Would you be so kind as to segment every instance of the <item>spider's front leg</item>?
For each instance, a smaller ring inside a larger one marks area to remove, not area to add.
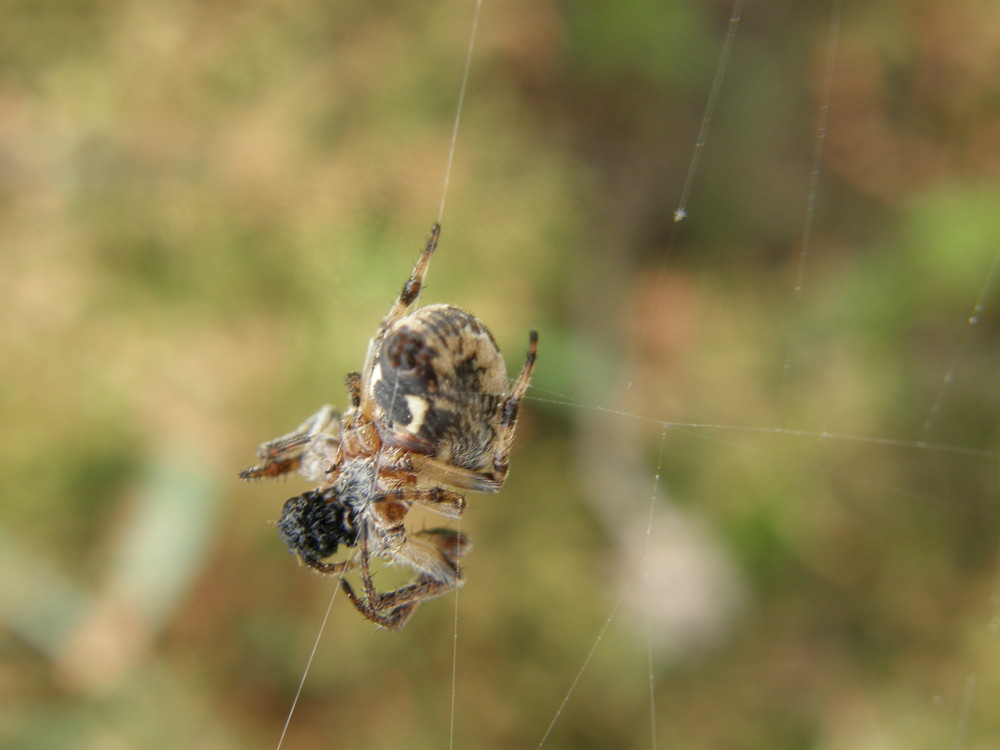
[[[440,224],[436,223],[432,225],[431,233],[420,256],[393,307],[383,322],[383,328],[387,329],[393,322],[406,314],[419,295],[433,253],[437,246],[441,230]]]
[[[386,333],[395,322],[407,314],[419,295],[433,254],[437,246],[441,230],[440,224],[434,223],[429,237],[409,277],[389,312],[382,321],[376,334],[370,342],[365,364],[362,387],[362,391],[367,391],[368,382],[371,376],[371,365],[374,357],[379,351]]]

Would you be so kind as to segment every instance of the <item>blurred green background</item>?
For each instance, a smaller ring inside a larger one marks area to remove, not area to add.
[[[515,373],[531,326],[540,329],[540,356],[503,494],[473,497],[461,528],[474,540],[462,592],[421,607],[401,634],[378,633],[338,596],[285,741],[285,748],[448,748],[454,648],[456,748],[686,748],[997,748],[1000,738],[1000,517],[997,469],[1000,403],[1000,5],[982,0],[846,3],[836,26],[832,2],[748,3],[682,223],[673,222],[732,8],[728,2],[510,2],[484,4],[439,247],[423,299],[470,307],[491,326]],[[335,584],[296,566],[269,524],[301,481],[245,485],[236,480],[261,441],[286,432],[325,402],[344,407],[343,374],[361,366],[367,342],[406,276],[437,213],[473,7],[470,2],[0,2],[0,477],[0,746],[7,748],[274,748]],[[827,136],[804,268],[800,251],[832,30],[838,32]]]

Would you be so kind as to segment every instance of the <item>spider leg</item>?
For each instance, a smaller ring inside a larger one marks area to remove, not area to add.
[[[358,554],[360,575],[366,598],[371,598],[377,594],[372,577],[371,564],[371,555],[368,541],[369,527],[365,523],[359,536],[359,552]],[[344,581],[342,578],[341,582],[343,585]]]
[[[437,486],[428,488],[401,487],[386,493],[387,498],[399,502],[412,503],[422,505],[433,511],[450,518],[459,518],[465,511],[467,504],[465,497],[460,493]]]
[[[386,329],[394,322],[406,314],[420,293],[425,275],[428,269],[431,257],[437,245],[440,236],[441,226],[435,222],[432,226],[431,233],[420,256],[417,261],[410,276],[382,325],[382,330]]]
[[[436,529],[418,533],[419,539],[405,539],[399,547],[390,554],[393,560],[407,564],[419,572],[418,578],[412,583],[390,592],[380,593],[375,589],[370,568],[370,556],[366,538],[362,536],[359,565],[364,596],[357,595],[346,579],[341,579],[341,585],[350,601],[363,616],[385,629],[398,630],[404,625],[420,602],[446,594],[465,584],[456,561],[469,547],[468,541],[459,533],[444,529]]]
[[[346,377],[346,384],[352,407],[356,409],[360,406],[362,394],[362,378],[360,372],[350,372]]]
[[[327,563],[317,559],[312,559],[300,558],[302,563],[324,575],[329,575],[340,574],[354,568],[358,564],[352,559],[331,563]]]
[[[359,597],[345,579],[341,579],[341,585],[345,593],[359,613],[382,628],[395,631],[403,627],[419,603],[427,599],[438,597],[448,593],[458,586],[421,576],[413,583],[396,590],[382,594],[378,594],[376,599],[372,599],[367,596]]]
[[[261,460],[261,464],[245,469],[239,474],[243,480],[278,477],[303,468],[303,460],[309,452],[329,450],[328,446],[317,446],[317,438],[322,435],[334,450],[339,443],[340,435],[339,415],[331,406],[325,405],[315,414],[310,417],[291,433],[261,444],[258,449],[258,455]],[[309,466],[306,470],[312,472],[314,467]],[[306,478],[313,479],[311,474]]]
[[[452,564],[457,569],[458,567],[458,559],[464,556],[471,548],[471,543],[466,535],[456,530],[445,528],[422,529],[414,534],[415,536],[424,538],[437,548]]]
[[[441,230],[440,224],[434,223],[427,241],[409,277],[389,312],[383,320],[374,336],[370,341],[363,371],[360,393],[367,392],[370,378],[373,358],[380,348],[386,333],[395,322],[407,314],[419,295],[433,254],[437,246]]]
[[[537,354],[538,338],[537,331],[533,330],[529,332],[529,346],[524,365],[510,393],[501,403],[502,415],[497,440],[497,449],[494,455],[493,464],[492,479],[500,485],[505,481],[509,468],[509,459],[517,422],[520,403],[528,387],[532,375]]]
[[[432,530],[426,532],[415,534],[413,538],[408,539],[392,553],[393,560],[407,565],[417,571],[421,578],[426,578],[442,583],[448,590],[462,586],[464,581],[456,561],[469,546],[463,535],[445,530]]]
[[[492,474],[486,474],[469,469],[453,466],[442,461],[418,454],[411,454],[409,458],[414,470],[431,481],[439,482],[446,485],[464,490],[488,493],[495,493],[499,491],[502,483],[493,479]]]

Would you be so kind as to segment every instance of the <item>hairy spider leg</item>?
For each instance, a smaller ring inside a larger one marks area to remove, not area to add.
[[[311,568],[324,575],[330,575],[341,574],[355,568],[358,564],[352,556],[346,560],[337,562],[329,563],[313,559],[304,559],[300,557],[301,562]]]
[[[320,410],[306,420],[291,433],[261,444],[258,449],[258,455],[261,460],[261,464],[243,470],[240,474],[241,479],[246,480],[281,476],[299,469],[304,455],[308,452],[317,436],[323,435],[333,443],[338,442],[340,433],[339,416],[335,409],[325,404]]]
[[[386,333],[395,322],[407,314],[419,295],[433,254],[440,238],[441,228],[440,223],[434,223],[427,241],[409,277],[389,312],[383,320],[373,338],[370,342],[363,371],[363,381],[360,389],[362,393],[367,392],[374,357],[379,350]]]
[[[387,329],[394,322],[405,315],[419,295],[422,288],[423,280],[427,272],[432,255],[436,248],[440,237],[441,227],[439,223],[433,223],[431,232],[423,250],[401,292],[383,323],[383,329]]]
[[[460,493],[437,486],[429,488],[400,487],[386,493],[387,497],[395,501],[418,504],[449,518],[460,518],[467,506],[466,498]]]
[[[360,574],[364,595],[359,597],[346,579],[341,578],[340,583],[346,595],[361,615],[385,629],[397,631],[404,626],[420,602],[444,595],[464,584],[464,580],[458,567],[457,560],[470,546],[463,534],[445,529],[433,529],[417,533],[418,538],[404,539],[401,545],[389,554],[393,560],[403,562],[418,571],[418,579],[412,583],[390,592],[381,593],[375,588],[370,563],[371,553],[368,547],[367,527],[360,537],[359,564]]]
[[[415,582],[392,592],[380,595],[378,605],[372,606],[368,599],[359,598],[345,579],[341,579],[341,585],[345,593],[360,614],[384,629],[395,631],[402,629],[420,603],[425,600],[445,595],[458,586],[448,585],[423,576]]]
[[[499,488],[504,482],[509,470],[509,458],[514,438],[520,403],[526,393],[533,371],[537,355],[538,339],[537,331],[533,330],[529,332],[529,346],[524,365],[510,393],[502,403],[502,418],[497,443],[497,448],[493,461],[493,480],[497,482]]]

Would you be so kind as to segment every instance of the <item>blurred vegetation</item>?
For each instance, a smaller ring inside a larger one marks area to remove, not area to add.
[[[673,221],[729,19],[730,3],[638,1],[484,3],[441,238],[424,299],[465,305],[488,322],[514,369],[532,326],[541,330],[540,362],[519,432],[511,478],[500,497],[472,497],[462,528],[475,542],[458,602],[456,748],[537,747],[596,641],[595,651],[544,746],[548,748],[991,748],[1000,741],[1000,522],[997,463],[1000,446],[1000,181],[1000,5],[972,0],[843,4],[817,204],[803,255],[807,198],[834,4],[781,1],[746,6],[683,223]],[[0,745],[7,748],[266,748],[275,746],[334,585],[295,566],[268,523],[302,483],[241,485],[236,478],[260,441],[285,432],[323,403],[344,404],[343,374],[361,365],[368,339],[393,299],[437,213],[472,10],[471,2],[41,2],[0,3],[0,473]],[[424,605],[401,634],[378,633],[337,598],[283,747],[439,748],[448,744],[455,597]]]

